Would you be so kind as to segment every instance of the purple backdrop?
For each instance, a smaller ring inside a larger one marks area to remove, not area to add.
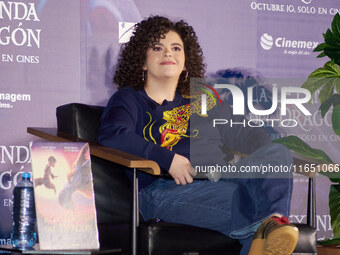
[[[165,0],[152,1],[144,0],[86,0],[82,1],[52,0],[6,1],[0,1],[0,112],[1,116],[0,165],[0,244],[8,243],[11,229],[11,195],[19,172],[30,171],[29,141],[37,139],[25,133],[27,126],[56,127],[55,108],[59,105],[72,102],[105,105],[111,95],[116,89],[112,82],[112,76],[115,66],[115,62],[121,43],[127,40],[131,25],[152,14],[162,15],[175,19],[184,19],[195,28],[203,49],[209,75],[227,69],[242,70],[260,77],[294,79],[293,86],[300,86],[312,71],[322,66],[326,59],[316,59],[317,54],[312,52],[314,47],[323,41],[322,35],[330,25],[333,15],[340,9],[338,0],[293,0],[288,2],[283,0],[243,1],[231,0],[227,1]],[[302,121],[300,126],[284,132],[302,136],[311,145],[324,149],[336,162],[340,149],[339,137],[333,134],[329,124],[321,119],[317,113],[318,103],[315,99],[310,107],[314,118]],[[317,203],[319,238],[331,236],[328,207],[329,181],[320,175],[317,179]],[[305,220],[306,198],[307,185],[305,178],[296,178],[291,214],[291,219],[296,222]],[[300,41],[299,47],[289,46],[289,41]],[[326,134],[326,138],[321,139],[318,134]]]

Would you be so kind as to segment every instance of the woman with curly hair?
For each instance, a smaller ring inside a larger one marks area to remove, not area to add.
[[[241,254],[261,255],[266,254],[291,254],[297,241],[298,229],[292,225],[282,215],[288,216],[291,194],[292,179],[232,179],[225,176],[219,181],[212,182],[206,179],[194,179],[195,173],[190,162],[190,137],[196,134],[190,134],[189,120],[197,111],[190,101],[190,78],[203,78],[205,73],[202,51],[193,28],[183,21],[173,22],[164,17],[154,16],[142,21],[135,26],[135,31],[129,42],[123,47],[118,63],[114,79],[119,89],[110,99],[102,116],[98,139],[100,144],[156,161],[163,170],[168,172],[174,180],[159,178],[139,172],[139,194],[140,212],[146,220],[158,217],[165,221],[188,224],[213,229],[231,237],[239,239],[242,246]],[[221,138],[230,143],[231,149],[251,154],[238,165],[260,164],[264,159],[273,163],[273,158],[278,158],[280,163],[291,162],[291,156],[283,146],[273,144],[262,129],[234,128],[224,129]],[[217,155],[214,150],[222,150],[218,145],[208,153]],[[242,143],[235,141],[242,136]],[[205,139],[201,134],[200,139]]]
[[[203,54],[194,31],[192,27],[181,21],[174,24],[160,17],[153,17],[152,20],[145,20],[136,25],[135,29],[137,32],[131,37],[130,41],[124,47],[120,57],[114,78],[114,83],[118,84],[118,88],[129,87],[136,89],[143,89],[147,81],[146,76],[145,57],[148,50],[155,45],[152,45],[161,39],[164,39],[167,32],[171,31],[177,33],[183,43],[182,53],[184,53],[185,61],[185,67],[178,80],[177,90],[183,95],[189,95],[189,82],[191,77],[200,78],[204,77],[205,71],[205,66],[203,63]]]

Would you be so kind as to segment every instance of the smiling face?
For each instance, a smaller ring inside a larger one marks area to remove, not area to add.
[[[146,52],[146,60],[142,70],[147,70],[147,81],[170,79],[178,80],[179,77],[183,70],[185,70],[185,59],[184,46],[183,42],[180,37],[177,33],[173,31],[169,31],[165,36],[165,38],[160,40],[159,42],[155,42]]]

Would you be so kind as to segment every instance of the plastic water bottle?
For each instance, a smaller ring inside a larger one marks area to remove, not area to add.
[[[12,246],[21,249],[31,248],[35,244],[37,239],[36,230],[36,214],[35,210],[34,197],[33,184],[30,180],[30,173],[23,173],[21,182],[16,185],[13,192],[13,211],[12,215],[13,221],[13,229],[11,234]]]

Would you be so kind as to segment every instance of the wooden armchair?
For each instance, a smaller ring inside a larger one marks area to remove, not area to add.
[[[162,173],[159,167],[155,162],[97,144],[96,139],[103,107],[75,103],[61,106],[57,108],[57,119],[58,129],[28,127],[27,132],[31,134],[50,141],[68,142],[87,141],[90,146],[95,195],[100,241],[102,247],[123,248],[123,254],[181,254],[194,252],[196,254],[221,254],[238,255],[241,247],[238,241],[230,238],[216,231],[187,225],[165,222],[150,221],[146,222],[139,222],[138,201],[138,181],[137,172],[142,171],[162,177]],[[297,224],[300,231],[298,243],[293,254],[317,254],[316,241],[314,180],[310,177],[308,204],[309,202],[309,216],[308,224]],[[132,184],[122,170],[128,168],[133,172],[133,179]]]

